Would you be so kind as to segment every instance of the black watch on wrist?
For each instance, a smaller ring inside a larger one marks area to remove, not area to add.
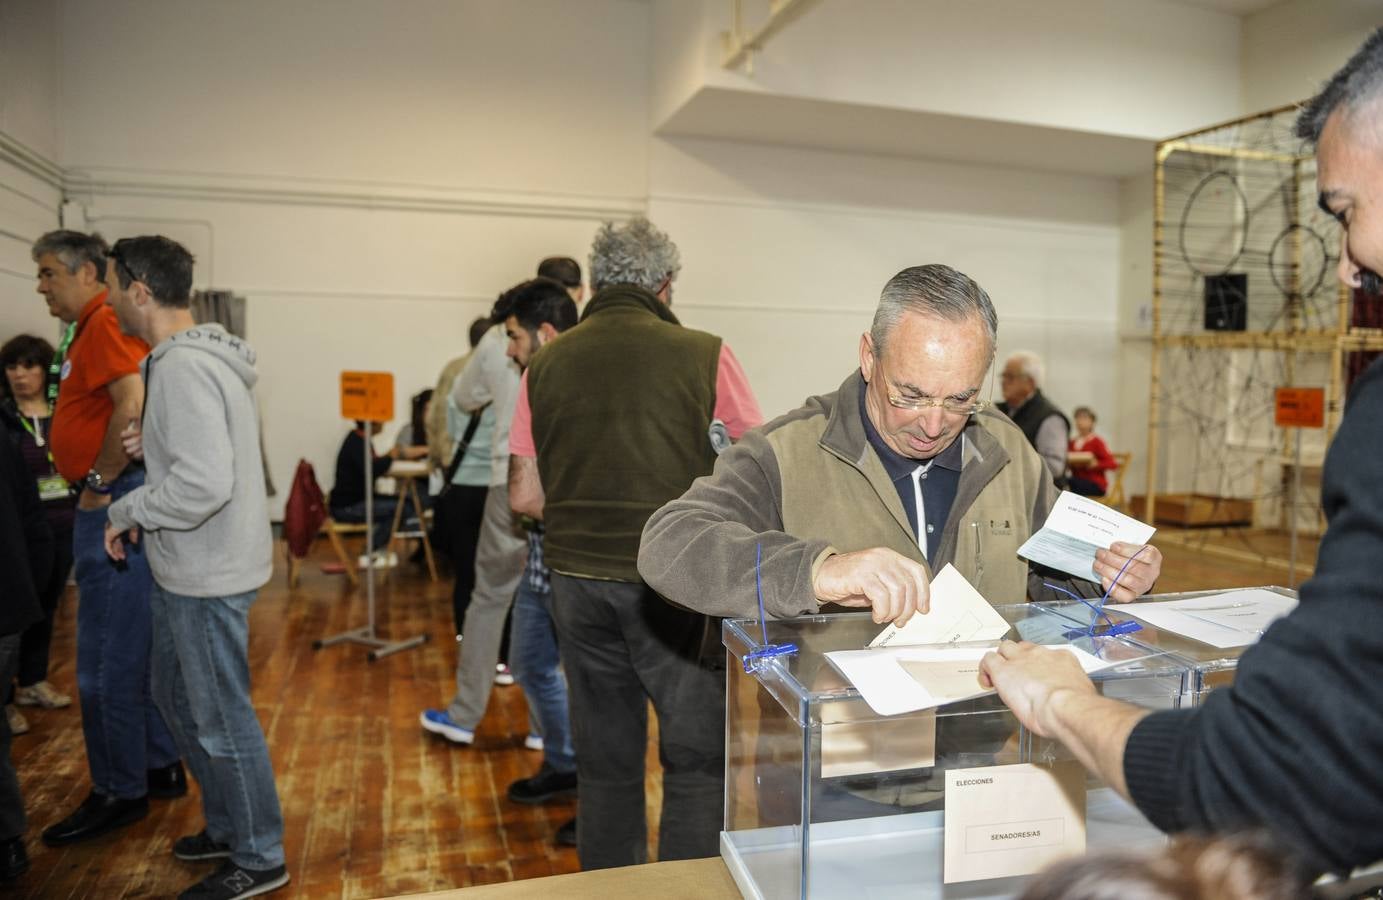
[[[113,489],[113,485],[108,483],[94,468],[88,472],[83,482],[84,488],[96,494],[104,496],[110,494]]]

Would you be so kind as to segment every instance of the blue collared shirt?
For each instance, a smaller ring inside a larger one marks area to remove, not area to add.
[[[892,449],[880,435],[869,417],[865,402],[866,383],[862,383],[860,391],[860,414],[867,437],[899,495],[916,539],[925,532],[925,555],[930,560],[934,558],[957,493],[963,458],[963,434],[932,460],[922,461],[903,456]],[[920,493],[922,509],[919,514],[918,501]]]

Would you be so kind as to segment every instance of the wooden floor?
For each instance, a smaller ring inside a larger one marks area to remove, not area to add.
[[[448,583],[431,584],[421,570],[408,566],[388,576],[379,591],[380,631],[394,638],[427,632],[430,643],[369,664],[363,647],[344,645],[313,651],[312,640],[364,624],[364,591],[349,591],[342,575],[322,575],[317,566],[330,552],[322,547],[295,590],[289,593],[280,570],[252,610],[250,650],[255,702],[270,745],[286,822],[285,847],[293,882],[274,898],[366,898],[506,881],[577,871],[576,852],[553,845],[554,830],[575,812],[571,802],[548,807],[521,807],[505,799],[506,784],[536,771],[541,754],[522,749],[528,721],[520,689],[497,687],[473,748],[462,748],[420,731],[419,710],[445,704],[453,688],[455,655]],[[33,731],[15,739],[13,752],[30,819],[28,842],[33,868],[18,885],[14,895],[39,898],[169,897],[212,870],[212,864],[179,863],[169,853],[173,839],[202,828],[197,792],[176,801],[153,801],[150,817],[113,835],[74,847],[50,850],[37,839],[42,829],[71,811],[90,789],[76,704],[62,711],[25,710]],[[1159,592],[1269,584],[1276,580],[1260,566],[1168,544]],[[50,681],[74,696],[75,598],[68,593],[55,631]],[[650,752],[649,809],[660,803],[656,757]]]

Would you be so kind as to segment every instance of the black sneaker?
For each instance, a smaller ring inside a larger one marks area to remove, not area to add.
[[[287,884],[290,879],[285,866],[281,865],[270,870],[252,870],[243,868],[227,860],[216,872],[181,893],[178,900],[240,900],[269,893]]]
[[[196,834],[182,837],[174,842],[172,849],[173,855],[180,860],[189,861],[196,861],[220,858],[228,858],[231,854],[231,848],[227,845],[211,839],[205,830]]]
[[[555,841],[559,846],[577,847],[577,820],[573,818],[558,828],[555,834]]]
[[[508,788],[507,795],[511,801],[522,804],[540,804],[558,797],[569,796],[577,791],[577,772],[562,773],[543,765],[535,776],[513,782]]]

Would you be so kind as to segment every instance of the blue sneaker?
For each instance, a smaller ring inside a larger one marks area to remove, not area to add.
[[[469,745],[473,743],[475,735],[473,730],[463,728],[452,721],[444,710],[426,709],[420,716],[420,723],[425,730],[432,733],[441,735],[454,743]]]

